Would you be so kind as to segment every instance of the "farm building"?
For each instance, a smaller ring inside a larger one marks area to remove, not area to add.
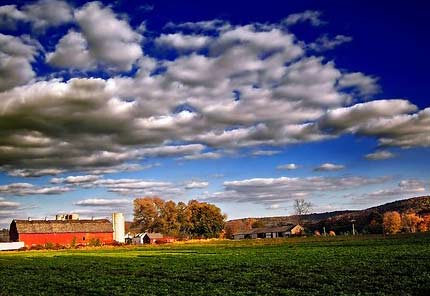
[[[300,225],[289,224],[291,225],[276,227],[272,227],[256,228],[246,231],[238,232],[233,234],[234,239],[238,240],[239,239],[250,239],[265,238],[269,238],[288,237],[294,235],[299,235],[304,232],[304,228]]]
[[[152,244],[157,242],[157,240],[159,240],[163,239],[163,235],[160,233],[148,233],[144,232],[146,233],[140,233],[135,236],[132,240],[132,244],[138,245],[141,244]]]
[[[79,216],[57,216],[55,220],[13,220],[10,226],[10,242],[17,242],[19,241],[24,242],[25,246],[42,245],[49,243],[64,245],[76,244],[87,245],[93,240],[97,240],[104,244],[108,244],[114,241],[118,241],[115,236],[115,226],[107,219],[101,219],[79,220]],[[123,233],[123,228],[116,231],[116,233]]]

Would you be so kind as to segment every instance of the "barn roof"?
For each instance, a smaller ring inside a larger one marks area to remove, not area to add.
[[[145,235],[146,235],[151,239],[156,239],[163,238],[163,235],[160,233],[145,233]]]
[[[242,234],[245,235],[263,233],[286,232],[291,231],[294,227],[298,226],[302,227],[300,225],[296,224],[288,224],[290,225],[275,227],[271,227],[255,228],[250,230],[242,231],[232,234],[234,235],[238,235]]]
[[[15,220],[11,223],[15,223],[18,233],[67,233],[90,232],[113,232],[113,228],[112,224],[109,220],[105,219],[98,219],[96,220],[30,220]]]

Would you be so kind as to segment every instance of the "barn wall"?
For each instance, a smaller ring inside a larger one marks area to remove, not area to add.
[[[75,237],[76,239],[76,244],[88,244],[92,238],[100,240],[102,244],[106,244],[113,243],[113,233],[44,233],[42,234],[19,234],[19,241],[23,241],[26,246],[37,245],[43,245],[49,243],[64,245],[70,245]]]

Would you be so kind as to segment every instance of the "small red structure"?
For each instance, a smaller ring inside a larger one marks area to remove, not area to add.
[[[108,219],[99,219],[97,220],[13,220],[10,226],[10,239],[13,243],[19,241],[24,242],[25,246],[29,247],[33,245],[43,245],[49,243],[64,245],[65,246],[75,244],[87,245],[93,240],[98,240],[103,244],[108,244],[113,243],[113,225]]]

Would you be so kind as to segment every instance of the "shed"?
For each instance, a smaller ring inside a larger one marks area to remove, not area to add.
[[[157,242],[155,241],[162,239],[163,237],[164,236],[160,233],[150,233],[144,232],[146,233],[141,233],[136,235],[132,240],[132,243],[137,245],[138,244],[152,244]]]
[[[234,239],[238,240],[239,239],[248,239],[265,238],[269,238],[288,237],[294,235],[299,235],[303,233],[304,229],[301,225],[295,224],[288,224],[290,225],[275,227],[270,227],[256,228],[246,231],[238,232],[233,234]]]
[[[39,245],[43,245],[49,243],[64,245],[69,245],[73,243],[86,245],[92,240],[98,240],[103,244],[108,244],[113,242],[113,224],[107,219],[98,219],[96,220],[13,220],[10,226],[10,241],[15,242],[22,241],[26,246]]]

